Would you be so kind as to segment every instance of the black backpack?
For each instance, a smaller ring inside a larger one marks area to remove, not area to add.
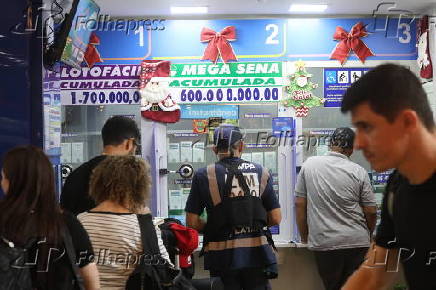
[[[3,237],[0,237],[0,290],[30,290],[34,289],[32,281],[31,267],[25,263],[29,262],[28,256],[30,249],[34,247],[37,240],[36,238],[30,239],[24,247],[18,247],[12,242]],[[54,277],[50,284],[53,283],[59,288],[65,290],[84,290],[83,282],[78,272],[78,267],[76,263],[76,257],[70,234],[66,226],[62,233],[65,249],[71,268],[66,270],[70,273],[64,273],[63,277]]]
[[[155,228],[150,214],[145,215],[137,215],[141,233],[141,237],[143,248],[143,257],[135,268],[135,269],[128,279],[125,288],[127,290],[195,290],[190,281],[183,275],[181,271],[170,268],[166,261],[161,257]]]
[[[14,245],[14,243],[2,237],[0,239],[0,290],[31,290],[32,286],[31,273],[29,267],[25,265],[27,261],[27,257],[28,249],[33,246],[35,240],[30,241],[25,247],[21,248]]]
[[[141,237],[143,248],[143,255],[132,274],[128,278],[125,289],[128,290],[163,290],[165,275],[162,274],[165,272],[164,261],[161,257],[155,228],[150,214],[145,215],[137,215],[138,220],[141,233]]]

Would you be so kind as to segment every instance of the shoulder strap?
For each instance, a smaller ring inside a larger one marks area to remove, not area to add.
[[[152,220],[152,216],[149,214],[145,215],[139,214],[137,216],[139,224],[139,226],[141,234],[141,238],[143,249],[143,253],[157,254],[160,253],[157,236],[155,228]]]
[[[79,273],[79,268],[76,262],[76,256],[75,249],[73,244],[71,235],[67,226],[65,225],[63,230],[62,233],[65,249],[68,257],[75,277],[77,282],[78,289],[82,290],[86,289],[84,287],[83,280],[80,274]]]
[[[215,163],[214,163],[207,166],[207,178],[208,176],[209,189],[211,196],[212,201],[214,206],[215,206],[220,203],[221,203],[221,197],[219,192],[217,180],[216,175]]]
[[[143,247],[143,253],[145,258],[147,254],[154,255],[151,260],[152,265],[147,265],[143,262],[138,264],[134,271],[134,272],[138,272],[144,271],[154,278],[154,285],[149,285],[151,289],[156,289],[162,290],[163,287],[171,285],[172,281],[171,277],[167,272],[167,268],[165,265],[161,265],[161,259],[160,252],[156,230],[152,220],[152,216],[149,214],[144,215],[138,214],[137,216],[139,224],[141,235],[141,239]]]

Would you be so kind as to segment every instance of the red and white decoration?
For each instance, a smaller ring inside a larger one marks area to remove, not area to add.
[[[355,53],[362,63],[364,63],[367,57],[375,55],[360,38],[368,36],[368,32],[367,32],[364,24],[360,22],[353,26],[349,34],[346,30],[339,26],[337,27],[333,36],[334,40],[339,41],[339,42],[334,49],[329,59],[337,59],[343,65],[347,59],[351,50]]]
[[[286,107],[293,107],[295,111],[295,117],[305,117],[308,115],[310,107],[320,106],[324,103],[324,99],[317,97],[313,95],[312,90],[318,87],[318,85],[310,81],[312,74],[307,73],[304,62],[300,60],[300,61],[295,62],[296,71],[290,76],[290,85],[285,88],[288,96],[281,101],[282,105]]]
[[[312,93],[307,91],[301,90],[297,90],[292,92],[291,97],[295,100],[307,100],[312,98]]]
[[[88,67],[93,67],[95,63],[104,61],[101,58],[100,54],[95,46],[100,44],[100,40],[98,36],[93,32],[90,37],[86,51],[84,57],[84,59]]]
[[[238,61],[232,47],[229,41],[236,41],[236,30],[234,26],[227,26],[220,32],[216,32],[209,28],[203,28],[201,32],[200,41],[203,42],[209,42],[205,50],[203,55],[202,60],[210,60],[214,63],[216,63],[220,55],[224,63],[228,62],[229,60],[233,60]]]
[[[153,78],[162,78],[166,77],[169,78],[170,74],[170,61],[148,60],[144,60],[141,64],[140,84],[141,104],[141,115],[145,118],[156,121],[166,123],[174,123],[180,120],[180,106],[175,103],[172,99],[167,86],[160,81],[153,80]]]
[[[294,107],[295,111],[295,116],[298,117],[306,117],[308,114],[310,108],[306,106],[303,105],[299,107]]]
[[[420,68],[420,75],[422,78],[429,79],[433,77],[433,72],[431,59],[429,49],[429,21],[428,16],[424,16],[420,21],[419,25],[418,40],[417,47],[418,45],[418,57],[417,61]]]

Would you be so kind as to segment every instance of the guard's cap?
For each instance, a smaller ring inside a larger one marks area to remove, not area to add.
[[[228,147],[232,145],[236,142],[242,139],[243,137],[239,127],[236,126],[231,124],[222,124],[214,130],[214,145],[220,148]]]

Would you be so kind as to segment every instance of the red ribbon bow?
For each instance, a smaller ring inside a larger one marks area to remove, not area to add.
[[[375,56],[372,52],[360,38],[368,35],[364,24],[360,22],[353,26],[349,34],[348,32],[341,27],[336,27],[336,30],[333,36],[334,40],[340,41],[336,46],[331,55],[329,59],[335,59],[339,60],[342,65],[346,61],[351,50],[355,51],[354,52],[363,63],[368,56]]]
[[[92,33],[84,56],[85,62],[87,63],[88,67],[92,67],[96,62],[103,62],[97,49],[95,46],[100,44],[100,40],[98,36],[94,33]]]
[[[202,60],[208,59],[216,63],[220,54],[224,63],[230,60],[237,60],[236,56],[233,51],[233,49],[229,42],[236,40],[236,31],[234,26],[226,26],[222,31],[218,33],[211,29],[207,28],[203,28],[201,32],[201,42],[209,42],[205,50],[203,55]]]

